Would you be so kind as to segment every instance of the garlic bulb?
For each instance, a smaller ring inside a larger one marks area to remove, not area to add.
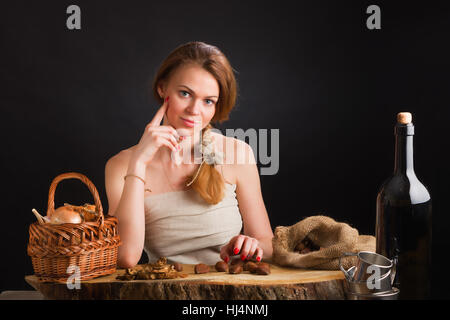
[[[50,223],[54,224],[75,223],[73,224],[81,223],[82,219],[79,213],[68,208],[64,206],[63,206],[61,207],[60,207],[54,211],[50,218]]]

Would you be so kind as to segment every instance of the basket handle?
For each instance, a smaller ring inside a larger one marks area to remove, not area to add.
[[[103,209],[98,192],[94,184],[84,175],[80,173],[74,172],[65,173],[61,174],[54,178],[50,186],[49,192],[48,203],[47,216],[51,217],[55,210],[54,197],[57,184],[60,182],[67,179],[77,179],[82,181],[89,189],[94,198],[95,207],[97,212],[99,213],[100,227],[103,227],[104,221]]]

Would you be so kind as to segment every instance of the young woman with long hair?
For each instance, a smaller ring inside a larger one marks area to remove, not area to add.
[[[137,144],[118,153],[108,160],[105,169],[105,182],[110,214],[116,216],[119,221],[118,229],[123,244],[119,247],[118,265],[125,268],[136,266],[144,249],[152,263],[162,255],[170,261],[191,264],[201,263],[214,264],[220,259],[228,262],[231,256],[240,254],[242,260],[254,258],[258,261],[271,258],[273,234],[261,192],[259,176],[252,148],[246,142],[216,132],[212,124],[227,120],[237,98],[237,85],[233,70],[227,58],[217,47],[201,42],[190,42],[176,48],[162,63],[153,80],[153,94],[161,106],[147,126]],[[174,161],[181,158],[182,152],[184,161]]]

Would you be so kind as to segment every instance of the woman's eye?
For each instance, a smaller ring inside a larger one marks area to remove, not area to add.
[[[213,105],[214,103],[214,101],[209,99],[207,99],[205,100],[208,105]]]
[[[180,91],[180,95],[184,97],[188,97],[189,96],[189,92],[182,90]]]

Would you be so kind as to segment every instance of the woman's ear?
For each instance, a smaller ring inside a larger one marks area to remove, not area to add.
[[[164,85],[160,83],[160,84],[157,85],[157,89],[158,93],[162,100],[165,96],[164,91],[165,93]]]

